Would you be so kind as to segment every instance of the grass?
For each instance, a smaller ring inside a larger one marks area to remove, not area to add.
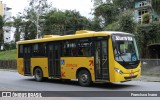
[[[0,52],[0,60],[16,60],[16,49],[12,49],[14,50],[1,51]]]

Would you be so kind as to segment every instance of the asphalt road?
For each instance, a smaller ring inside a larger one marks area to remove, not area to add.
[[[149,82],[137,81],[133,81],[122,83],[103,83],[93,84],[93,86],[89,87],[83,87],[79,86],[78,82],[74,81],[68,82],[63,82],[56,80],[47,80],[44,82],[36,82],[33,77],[23,76],[17,73],[18,72],[10,71],[0,71],[0,91],[160,91],[160,82]],[[109,98],[109,100],[114,100],[111,98]],[[151,100],[149,99],[144,99],[147,100]],[[135,99],[130,99],[133,100]],[[86,99],[88,100],[88,98]],[[103,99],[102,97],[101,99]],[[121,100],[120,98],[119,100]]]

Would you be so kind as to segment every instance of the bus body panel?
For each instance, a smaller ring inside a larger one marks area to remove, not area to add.
[[[31,58],[31,71],[33,76],[35,66],[36,67],[40,67],[41,68],[43,72],[43,76],[46,77],[48,77],[48,58]]]
[[[110,42],[108,42],[109,44],[109,55],[108,53],[109,57],[108,56],[109,60],[109,70],[110,80],[111,82],[115,80],[115,75],[114,68],[115,64],[114,61],[115,63],[114,59],[113,50],[113,46],[111,38],[111,36],[108,41]]]
[[[77,77],[76,78],[77,70],[80,68],[85,68],[90,72],[92,79],[93,82],[95,80],[94,69],[94,57],[61,57],[61,75],[63,76],[60,76],[64,79],[76,79]]]
[[[137,67],[138,68],[130,69],[126,69],[118,63],[115,61],[115,64],[113,65],[115,65],[113,69],[114,71],[112,72],[114,72],[113,76],[114,74],[113,78],[114,76],[113,80],[109,80],[112,82],[121,82],[130,81],[131,80],[140,78],[141,72],[140,73],[141,67],[140,69],[141,65],[140,63]],[[117,68],[123,72],[123,74],[121,74],[115,71],[114,68]]]
[[[17,58],[17,67],[18,73],[24,75],[24,59],[22,58]]]

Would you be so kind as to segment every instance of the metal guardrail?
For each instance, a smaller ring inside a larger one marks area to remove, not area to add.
[[[142,76],[143,74],[146,75],[159,75],[160,77],[160,59],[141,59],[142,65]]]

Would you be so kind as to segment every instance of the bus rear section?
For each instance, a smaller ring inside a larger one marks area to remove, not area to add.
[[[25,76],[35,76],[36,81],[41,81],[45,78],[58,79],[65,80],[78,79],[79,84],[82,86],[89,86],[93,82],[123,82],[132,80],[140,77],[140,64],[138,52],[134,37],[130,34],[118,33],[117,34],[108,32],[100,32],[98,33],[95,32],[91,33],[86,33],[81,35],[75,36],[77,35],[69,36],[59,36],[58,42],[51,38],[43,39],[35,40],[20,42],[17,43],[18,47],[17,52],[18,52],[17,67],[19,73]],[[67,37],[67,39],[64,38]]]

